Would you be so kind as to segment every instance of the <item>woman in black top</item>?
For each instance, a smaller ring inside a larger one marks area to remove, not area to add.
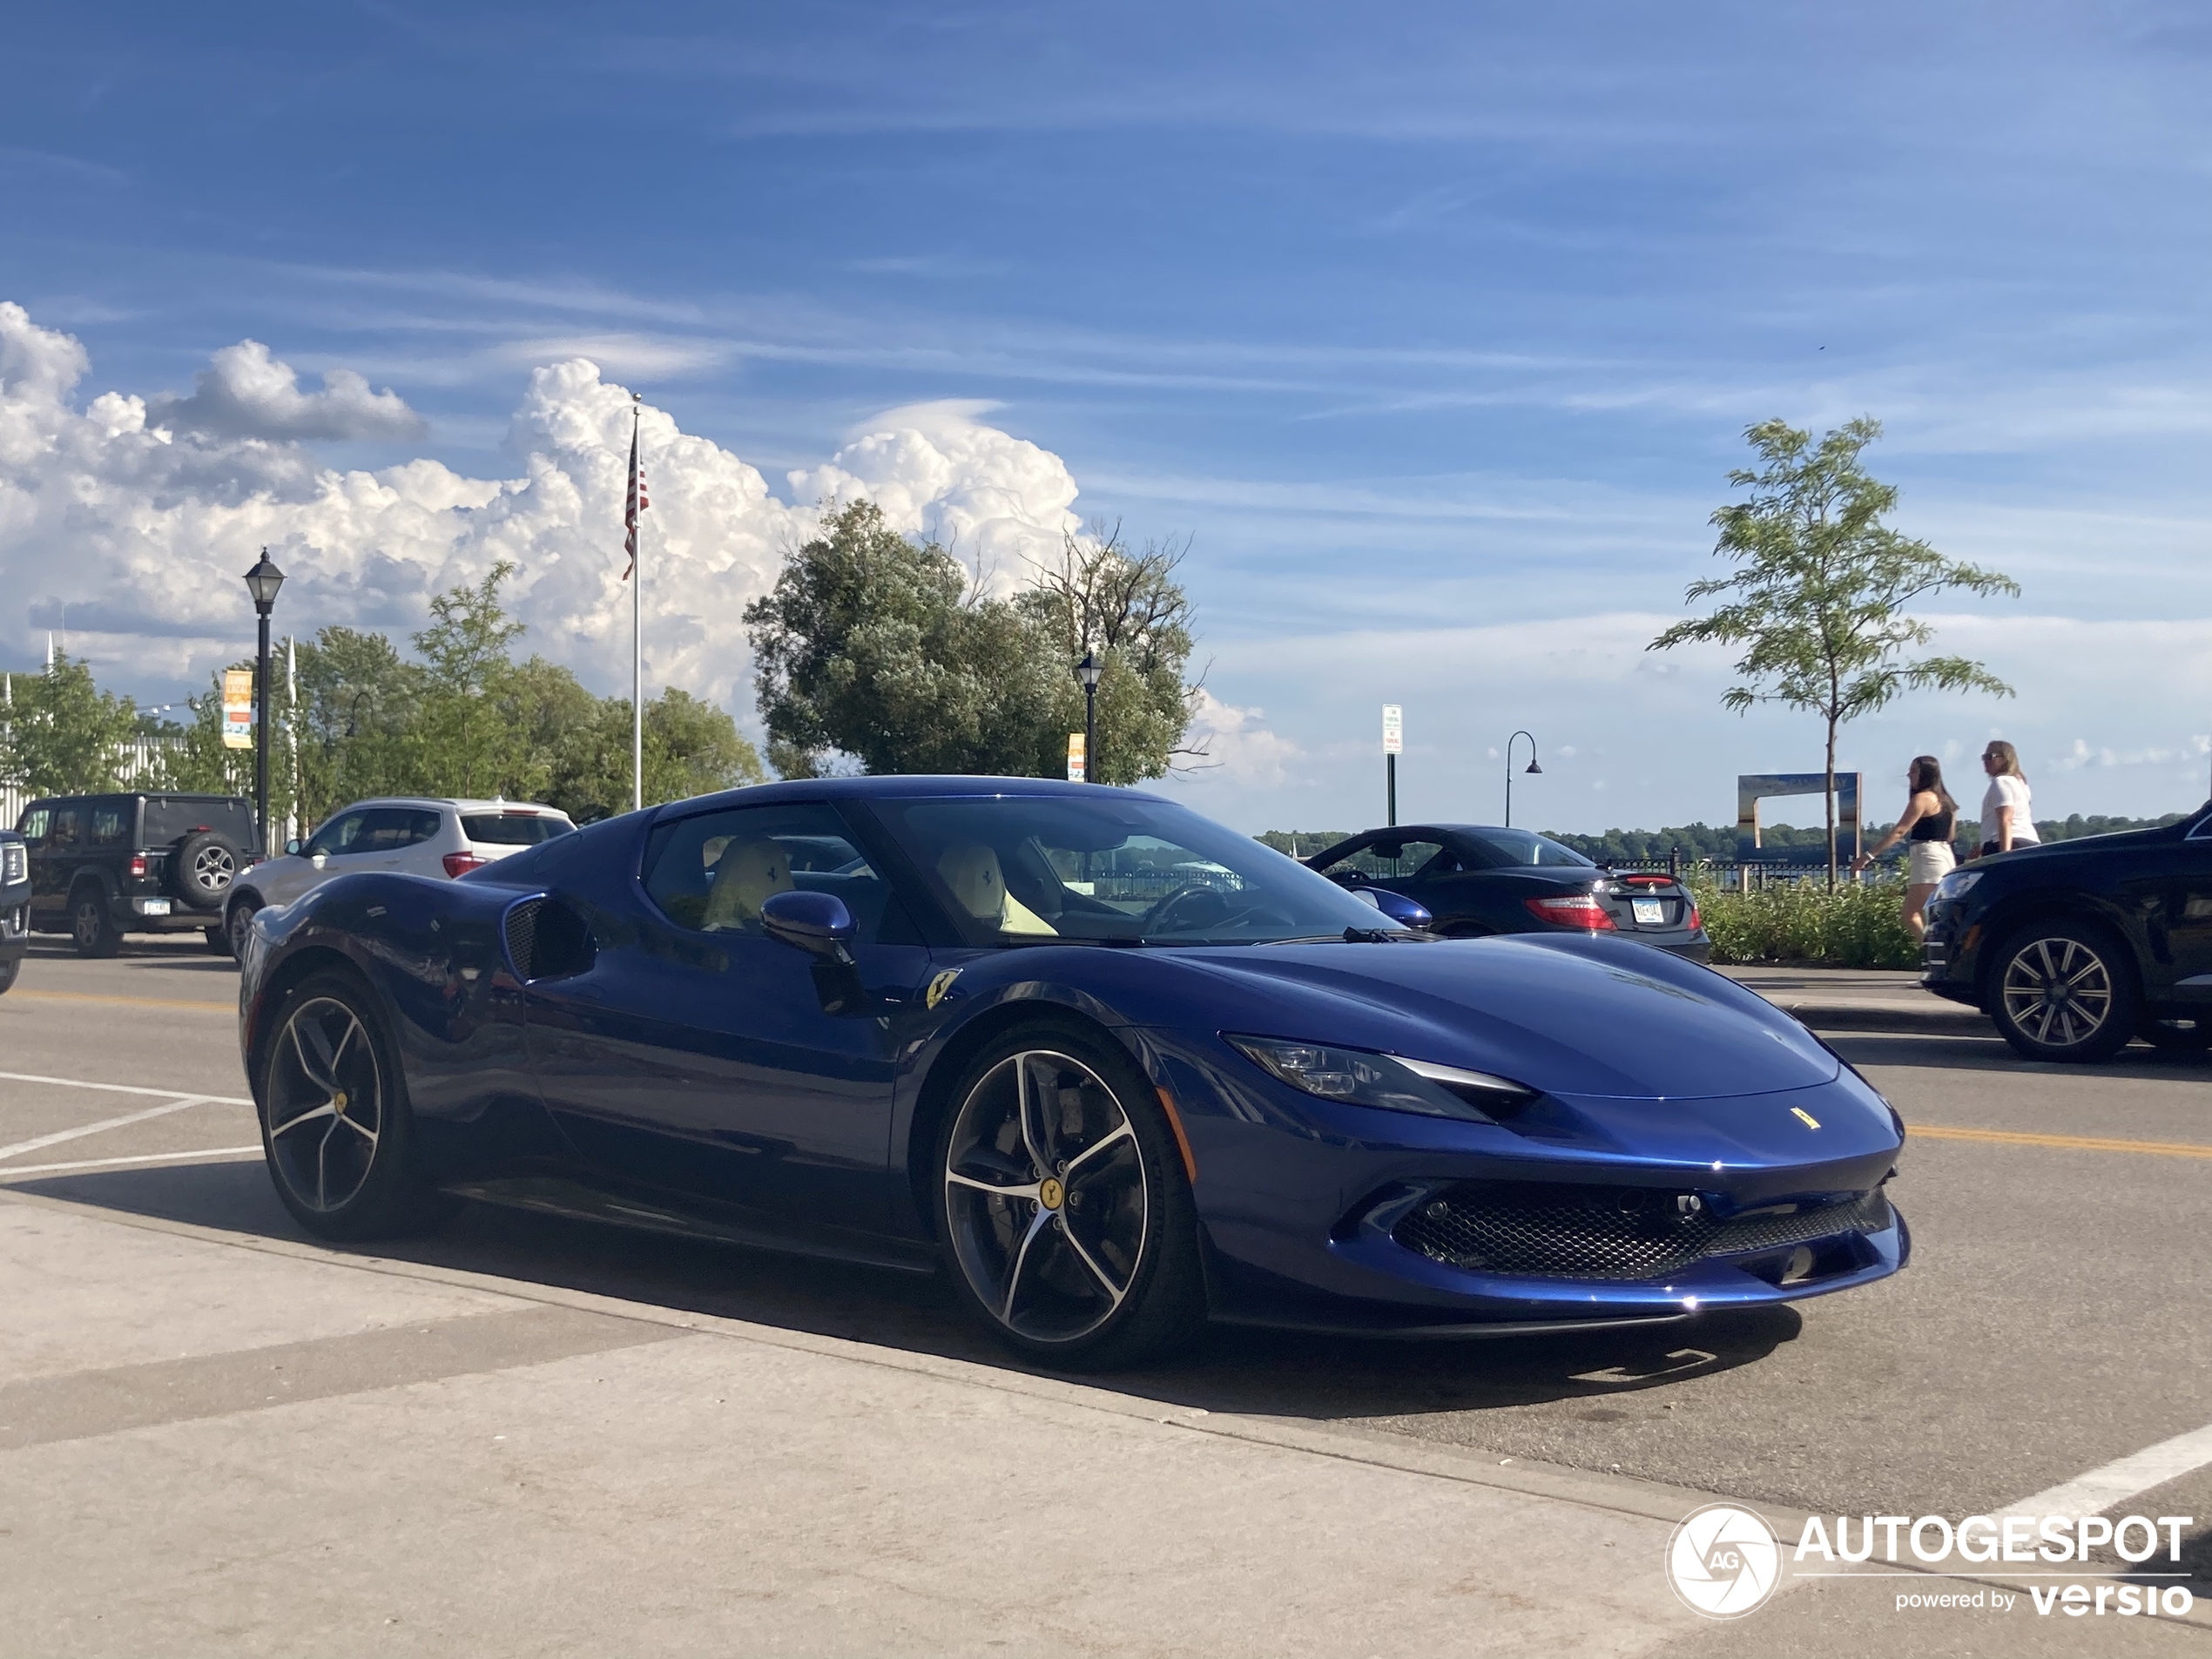
[[[1909,842],[1906,894],[1904,904],[1904,921],[1917,940],[1925,933],[1924,907],[1930,894],[1955,865],[1952,837],[1957,804],[1943,786],[1939,764],[1932,755],[1916,757],[1908,772],[1909,799],[1905,812],[1882,840],[1854,860],[1853,869],[1863,870],[1901,840]]]

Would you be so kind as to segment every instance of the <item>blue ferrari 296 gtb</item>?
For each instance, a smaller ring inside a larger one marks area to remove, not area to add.
[[[1173,804],[1135,791],[1023,779],[891,777],[785,782],[666,806],[585,827],[448,882],[388,873],[342,877],[257,919],[244,964],[240,1036],[275,1188],[298,1221],[320,1236],[355,1239],[431,1224],[459,1196],[924,1271],[941,1265],[973,1314],[1027,1358],[1062,1366],[1108,1366],[1168,1347],[1208,1318],[1391,1334],[1487,1334],[1664,1321],[1850,1288],[1897,1271],[1910,1243],[1886,1193],[1904,1130],[1883,1097],[1799,1024],[1720,975],[1654,948],[1602,934],[1433,939],[1291,860]]]

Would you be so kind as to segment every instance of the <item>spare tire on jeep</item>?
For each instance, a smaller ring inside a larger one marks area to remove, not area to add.
[[[219,831],[202,829],[185,835],[176,845],[168,860],[167,882],[176,898],[185,906],[195,910],[220,912],[244,862],[239,846]]]

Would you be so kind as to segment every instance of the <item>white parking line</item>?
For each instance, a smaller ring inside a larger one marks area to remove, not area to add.
[[[15,1082],[130,1094],[170,1100],[182,1099],[185,1092],[169,1089],[158,1089],[0,1071],[0,1082]],[[246,1098],[194,1095],[192,1100],[205,1103],[250,1106],[255,1103]]]
[[[132,1165],[180,1163],[200,1159],[239,1157],[248,1154],[259,1158],[264,1149],[257,1143],[246,1146],[54,1163],[0,1169],[0,1182],[26,1175]]]
[[[2096,1515],[2212,1462],[2212,1426],[2207,1426],[2152,1446],[2006,1507],[2006,1515]]]
[[[0,1146],[0,1161],[51,1146],[117,1128],[126,1126],[212,1102],[211,1096],[190,1096],[171,1100],[168,1103],[69,1129],[4,1146]]]

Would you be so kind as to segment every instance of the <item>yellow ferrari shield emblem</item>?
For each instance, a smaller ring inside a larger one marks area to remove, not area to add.
[[[1060,1209],[1065,1196],[1062,1183],[1056,1177],[1048,1177],[1040,1184],[1039,1193],[1040,1202],[1045,1209],[1054,1211]]]
[[[942,1001],[962,970],[959,968],[950,968],[943,971],[935,975],[929,983],[925,992],[925,1008],[932,1011]]]

